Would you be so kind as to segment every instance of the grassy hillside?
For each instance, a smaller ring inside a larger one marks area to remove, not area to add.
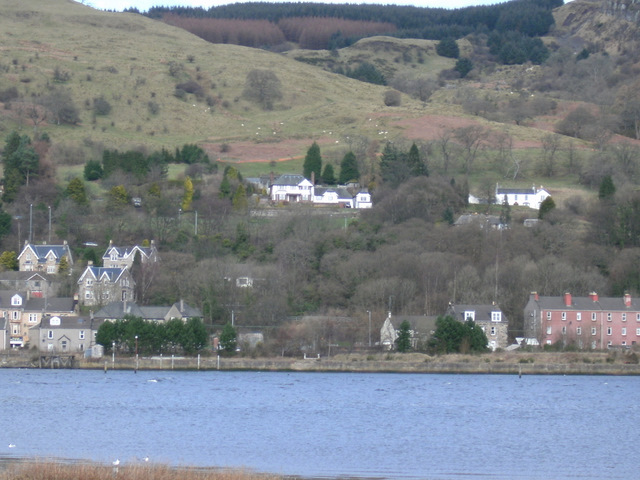
[[[228,45],[212,45],[186,32],[135,14],[101,12],[67,0],[34,0],[26,4],[13,0],[1,0],[0,4],[3,14],[0,20],[2,59],[0,63],[0,89],[15,87],[26,102],[57,87],[69,90],[80,113],[81,122],[76,126],[41,125],[40,130],[48,133],[52,139],[79,142],[88,139],[125,148],[132,145],[144,144],[154,147],[200,142],[272,141],[277,138],[316,138],[325,130],[356,131],[367,127],[366,120],[374,113],[387,111],[382,99],[385,88],[352,80],[279,55],[260,50]],[[282,83],[283,99],[276,103],[272,111],[266,112],[241,97],[247,72],[255,68],[273,70]],[[200,83],[204,92],[200,99],[190,93],[183,100],[174,96],[176,85],[190,80]],[[6,133],[19,125],[17,101],[14,107],[2,110],[1,127]],[[109,115],[94,115],[93,100],[102,96],[112,106]],[[419,106],[406,97],[403,108],[411,109]],[[156,104],[157,114],[150,111],[150,102]]]

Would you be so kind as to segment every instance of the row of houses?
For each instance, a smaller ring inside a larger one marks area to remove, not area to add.
[[[320,206],[339,206],[347,208],[363,209],[372,207],[371,194],[365,189],[361,189],[357,185],[333,186],[316,186],[313,180],[309,180],[299,174],[284,174],[277,177],[273,176],[246,179],[263,190],[268,191],[270,200],[277,203],[285,202],[290,203],[308,203]]]
[[[88,315],[78,315],[72,298],[40,299],[30,299],[23,302],[23,296],[16,293],[12,295],[7,292],[0,291],[0,309],[5,315],[0,318],[0,350],[16,347],[31,346],[42,352],[55,353],[70,353],[85,352],[95,346],[95,340],[99,327],[106,321],[115,321],[130,316],[140,317],[147,321],[161,323],[174,319],[186,320],[192,318],[203,318],[200,310],[181,301],[169,306],[140,306],[131,302],[112,302],[96,312]]]

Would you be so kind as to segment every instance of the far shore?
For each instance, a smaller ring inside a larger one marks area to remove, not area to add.
[[[466,355],[456,354],[433,356],[417,353],[401,354],[393,352],[366,354],[361,353],[339,354],[329,357],[318,356],[303,358],[284,357],[258,358],[237,356],[229,357],[202,354],[198,357],[166,356],[138,357],[127,355],[106,356],[100,359],[86,359],[79,355],[73,357],[73,368],[106,370],[163,370],[276,371],[325,372],[477,374],[506,374],[529,375],[533,374],[570,375],[640,375],[640,366],[636,354],[630,351],[613,350],[605,352],[499,352],[477,355]],[[8,352],[0,355],[0,368],[63,368],[70,365],[69,356],[49,357],[41,360],[40,355]]]

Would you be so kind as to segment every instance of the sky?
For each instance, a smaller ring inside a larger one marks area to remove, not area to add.
[[[234,3],[242,3],[241,0],[85,0],[81,2],[97,9],[122,11],[124,9],[131,7],[135,7],[140,11],[146,11],[150,8],[156,6],[188,6],[201,7],[208,9],[209,7]],[[422,7],[441,8],[460,8],[469,6],[486,5],[501,3],[508,0],[391,0],[285,0],[288,1],[310,1],[318,3],[353,3],[409,5]],[[268,3],[277,3],[273,0]]]

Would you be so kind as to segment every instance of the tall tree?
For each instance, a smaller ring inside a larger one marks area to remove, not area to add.
[[[340,169],[339,179],[339,183],[343,185],[352,181],[359,181],[360,175],[358,167],[357,160],[355,155],[352,151],[348,151],[344,156],[341,162]]]
[[[396,339],[396,348],[398,352],[403,353],[408,352],[411,348],[411,328],[410,323],[405,319],[400,325],[398,332],[398,335]]]
[[[303,174],[306,179],[311,179],[313,173],[316,182],[318,180],[321,178],[322,163],[322,159],[320,151],[320,148],[315,141],[308,150],[304,160],[303,169]]]
[[[237,341],[237,333],[234,327],[230,323],[226,323],[221,333],[219,338],[220,344],[221,349],[228,354],[234,354],[236,349]]]
[[[270,70],[254,69],[247,74],[244,90],[242,94],[245,98],[255,101],[265,110],[271,110],[275,101],[279,100],[283,97],[281,83],[279,79],[274,72]]]
[[[327,164],[324,168],[324,169],[322,173],[322,182],[326,185],[334,185],[336,182],[336,180],[333,167],[331,164]]]

